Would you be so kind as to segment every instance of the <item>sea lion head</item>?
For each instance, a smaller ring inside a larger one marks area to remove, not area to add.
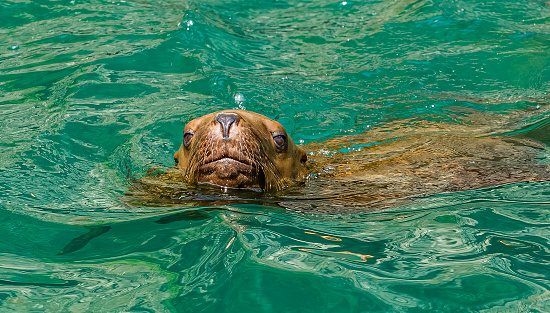
[[[225,110],[206,115],[191,121],[185,126],[183,133],[183,143],[174,156],[178,168],[184,171],[186,180],[191,183],[209,183],[231,188],[260,188],[264,190],[277,190],[303,180],[305,173],[306,152],[294,143],[281,124],[260,114],[242,110]]]

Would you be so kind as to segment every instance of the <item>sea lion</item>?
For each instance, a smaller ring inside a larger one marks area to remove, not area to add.
[[[304,180],[306,170],[304,165],[307,160],[307,156],[303,149],[296,145],[281,124],[260,114],[242,110],[225,110],[206,115],[191,121],[186,125],[183,131],[183,141],[179,149],[174,155],[176,167],[185,173],[185,180],[190,183],[207,183],[232,188],[260,188],[264,190],[277,190]]]
[[[339,137],[299,147],[292,140],[281,124],[257,113],[238,110],[228,110],[209,114],[189,122],[183,132],[183,143],[174,156],[177,167],[165,169],[163,173],[145,177],[137,185],[139,203],[150,205],[212,205],[234,203],[258,203],[307,212],[326,213],[340,213],[363,212],[399,206],[418,198],[448,192],[454,192],[514,183],[550,180],[550,153],[548,138],[550,123],[547,115],[541,110],[504,115],[458,112],[455,122],[420,120],[399,120],[360,134]],[[200,183],[222,186],[223,193],[217,192]],[[242,189],[262,189],[263,193],[243,191]],[[524,117],[528,124],[520,122]]]

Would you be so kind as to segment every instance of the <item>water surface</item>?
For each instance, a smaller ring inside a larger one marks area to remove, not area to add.
[[[321,141],[406,120],[438,120],[460,124],[456,116],[463,109],[509,115],[522,109],[532,112],[526,119],[539,122],[527,130],[530,136],[549,144],[547,115],[544,110],[550,89],[550,8],[545,1],[282,1],[69,1],[23,0],[1,2],[0,51],[0,211],[2,240],[0,252],[0,302],[3,310],[22,312],[92,311],[97,312],[419,312],[431,311],[544,312],[550,310],[549,243],[550,185],[546,182],[518,184],[433,196],[387,211],[347,215],[306,214],[269,205],[239,203],[196,207],[130,206],[120,198],[128,191],[129,177],[138,177],[153,166],[171,167],[187,120],[221,109],[244,108],[281,121],[297,143]]]

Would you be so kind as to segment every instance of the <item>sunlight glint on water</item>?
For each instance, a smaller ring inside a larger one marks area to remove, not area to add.
[[[183,125],[193,118],[221,109],[244,108],[281,121],[296,142],[308,143],[366,131],[393,121],[430,119],[460,123],[455,114],[458,108],[506,114],[518,109],[534,110],[548,104],[549,79],[550,8],[547,2],[535,0],[498,2],[460,1],[197,1],[4,1],[0,5],[0,105],[2,121],[0,128],[0,234],[0,309],[17,311],[134,312],[428,312],[549,312],[549,183],[527,183],[428,197],[396,210],[352,215],[312,215],[263,205],[241,204],[194,208],[130,206],[120,199],[128,189],[128,177],[138,177],[154,165],[173,166],[173,154],[181,142]],[[529,131],[535,138],[549,144],[546,119]],[[541,151],[541,162],[548,162],[548,151]]]

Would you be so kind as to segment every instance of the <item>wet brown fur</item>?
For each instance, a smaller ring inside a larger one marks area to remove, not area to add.
[[[273,143],[272,132],[285,130],[280,124],[259,114],[245,111],[230,110],[224,112],[235,112],[244,118],[239,126],[233,129],[235,137],[228,141],[221,140],[220,127],[213,121],[218,112],[191,121],[186,127],[195,131],[192,144],[186,148],[183,144],[174,156],[178,166],[173,170],[168,170],[159,178],[150,179],[146,182],[148,195],[156,202],[165,197],[167,202],[192,205],[193,201],[179,191],[197,183],[204,182],[235,188],[259,188],[276,192],[276,205],[295,210],[320,213],[346,213],[371,211],[405,204],[415,198],[443,193],[468,190],[513,183],[550,180],[549,152],[547,139],[543,142],[528,138],[530,132],[516,132],[523,126],[520,121],[528,115],[528,123],[539,123],[549,118],[542,111],[517,114],[499,115],[480,113],[461,114],[456,123],[421,121],[397,121],[361,134],[339,137],[322,142],[309,144],[304,147],[310,156],[307,162],[303,149],[294,144],[290,138],[286,150],[278,151]],[[254,185],[244,183],[212,181],[201,177],[199,168],[210,160],[222,157],[227,156],[246,161],[265,176],[264,186],[253,177]],[[550,123],[543,123],[541,127],[530,133],[546,138]],[[212,205],[220,201],[206,202],[201,200],[193,205]],[[276,191],[306,181],[303,185],[280,192]],[[343,152],[338,150],[356,147],[357,151]],[[537,121],[532,117],[536,113],[543,117]],[[510,131],[515,135],[505,135]],[[188,184],[181,185],[182,180]]]
[[[178,168],[184,172],[186,181],[190,183],[203,182],[233,188],[260,188],[264,190],[279,190],[286,186],[303,181],[306,170],[304,164],[307,159],[305,152],[294,143],[281,124],[262,115],[248,111],[238,110],[226,110],[206,115],[189,122],[184,129],[184,133],[190,131],[194,133],[192,140],[189,146],[182,144],[174,156]],[[223,138],[221,125],[215,121],[216,115],[225,113],[235,113],[240,117],[238,123],[234,123],[229,130],[229,138]],[[284,134],[287,139],[286,146],[282,149],[277,148],[273,141],[273,134]]]

